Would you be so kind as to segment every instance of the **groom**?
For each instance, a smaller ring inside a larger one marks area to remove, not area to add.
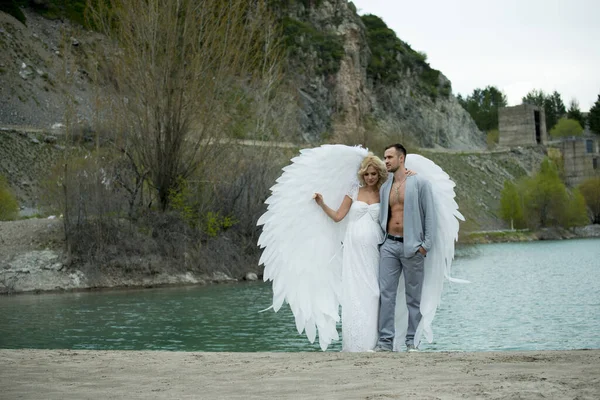
[[[381,227],[385,233],[383,242],[380,247],[379,284],[380,291],[379,328],[379,338],[375,351],[392,351],[395,334],[394,319],[397,289],[399,284],[400,274],[404,271],[406,301],[408,312],[408,326],[405,342],[408,351],[416,351],[414,340],[415,333],[421,318],[420,305],[424,274],[424,258],[432,245],[433,221],[433,201],[430,181],[418,175],[408,176],[405,167],[406,149],[400,144],[394,144],[385,148],[384,157],[387,171],[394,176],[380,187],[380,200],[381,204],[379,220]]]

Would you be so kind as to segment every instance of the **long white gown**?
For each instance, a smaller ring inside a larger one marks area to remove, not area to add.
[[[304,332],[312,344],[317,338],[323,352],[333,341],[340,340],[336,325],[340,320],[339,308],[342,304],[343,351],[365,351],[371,349],[377,336],[378,300],[379,295],[377,278],[378,264],[377,244],[382,233],[377,223],[379,206],[354,201],[349,214],[339,223],[333,222],[314,201],[313,193],[321,193],[330,208],[337,209],[347,194],[351,184],[357,180],[357,172],[361,162],[368,153],[365,148],[340,145],[325,145],[315,148],[302,150],[284,170],[271,190],[272,194],[266,201],[267,209],[256,224],[264,227],[257,243],[263,250],[259,263],[264,265],[264,281],[272,281],[273,297],[272,309],[277,312],[285,302],[290,305],[299,335]],[[432,182],[436,223],[433,246],[425,261],[425,274],[420,309],[422,318],[415,335],[415,346],[423,339],[431,343],[433,339],[432,322],[440,301],[444,280],[457,281],[449,276],[454,255],[454,243],[458,236],[459,220],[463,218],[454,199],[454,184],[440,167],[423,156],[408,154],[405,166]],[[407,322],[407,313],[401,276],[396,311],[396,337],[404,338]],[[394,345],[394,349],[400,349],[399,340]]]
[[[357,189],[353,189],[348,195],[354,200],[346,217],[348,221],[343,245],[342,268],[342,350],[352,352],[364,352],[374,348],[378,338],[378,315],[379,303],[378,264],[379,256],[378,245],[381,241],[383,234],[378,221],[380,207],[379,203],[369,204],[357,200]]]

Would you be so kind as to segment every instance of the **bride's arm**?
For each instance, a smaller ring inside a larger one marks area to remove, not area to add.
[[[316,192],[314,196],[315,201],[323,210],[333,221],[338,222],[344,219],[348,212],[350,208],[352,203],[352,199],[346,195],[340,206],[337,211],[334,210],[327,206],[324,202],[322,195]]]

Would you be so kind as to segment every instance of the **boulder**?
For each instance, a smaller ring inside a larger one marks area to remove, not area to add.
[[[257,281],[258,279],[258,277],[256,273],[252,272],[248,272],[245,276],[244,280],[245,279],[247,281]]]

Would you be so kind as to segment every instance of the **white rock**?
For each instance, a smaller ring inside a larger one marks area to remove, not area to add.
[[[245,280],[250,281],[257,281],[258,279],[258,278],[257,274],[252,272],[248,272],[245,276]]]

